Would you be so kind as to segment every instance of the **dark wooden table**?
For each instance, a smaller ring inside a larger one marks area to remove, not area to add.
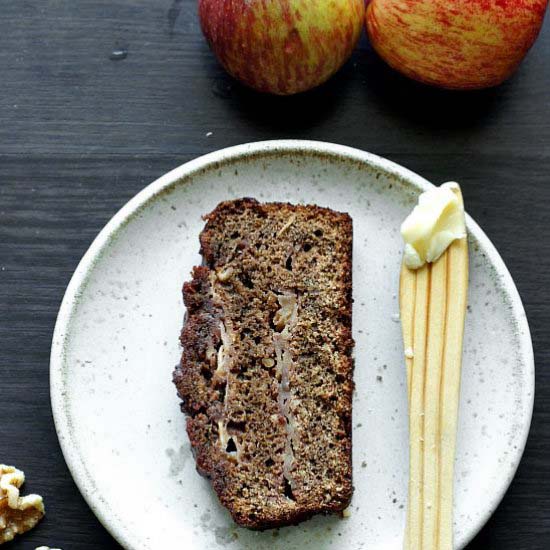
[[[33,549],[41,543],[72,550],[119,548],[86,505],[73,482],[60,451],[51,414],[48,381],[50,343],[58,307],[74,268],[97,232],[130,197],[166,171],[201,154],[238,143],[275,138],[306,138],[347,144],[385,156],[437,182],[454,179],[461,181],[469,210],[501,252],[522,295],[531,326],[537,367],[537,394],[531,434],[517,476],[499,508],[468,550],[538,550],[550,549],[550,247],[550,22],[546,24],[538,41],[515,77],[499,88],[479,93],[459,94],[427,89],[391,73],[377,58],[364,38],[350,62],[326,86],[293,99],[260,96],[238,85],[221,71],[200,34],[194,0],[21,0],[2,3],[0,21],[0,116],[0,397],[0,462],[12,463],[25,470],[28,478],[27,489],[45,495],[48,516],[36,529],[5,549]],[[111,60],[112,51],[128,51],[125,59]]]

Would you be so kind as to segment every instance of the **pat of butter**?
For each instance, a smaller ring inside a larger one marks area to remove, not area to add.
[[[459,187],[457,183],[449,182],[421,194],[417,205],[403,223],[401,227],[401,233],[405,241],[404,262],[409,269],[417,269],[421,267],[427,262],[434,262],[440,257],[454,240],[466,237],[465,219],[463,204],[459,196]]]

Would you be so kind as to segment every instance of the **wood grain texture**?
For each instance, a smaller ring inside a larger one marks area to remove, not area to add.
[[[50,342],[57,310],[72,272],[94,236],[123,203],[156,177],[197,155],[242,142],[278,138],[307,138],[343,143],[386,156],[438,183],[452,179],[460,180],[468,209],[502,253],[523,298],[532,331],[537,367],[537,393],[532,430],[519,471],[500,507],[468,550],[547,550],[550,546],[550,293],[547,286],[550,269],[550,25],[547,21],[540,38],[515,77],[497,89],[479,93],[459,94],[432,90],[403,79],[381,64],[364,38],[352,59],[326,86],[297,98],[278,98],[256,95],[230,80],[217,65],[200,34],[194,0],[52,0],[48,2],[23,0],[3,3],[0,21],[0,122],[0,368],[3,403],[0,425],[0,460],[24,468],[28,479],[27,489],[45,495],[48,516],[35,531],[3,548],[27,550],[44,543],[68,550],[114,549],[119,547],[97,521],[77,491],[60,453],[50,411],[48,380]],[[108,56],[118,47],[128,50],[127,58],[113,62]]]

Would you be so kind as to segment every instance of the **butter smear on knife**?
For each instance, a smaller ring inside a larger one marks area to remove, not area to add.
[[[457,183],[449,182],[421,194],[417,205],[401,226],[401,233],[405,241],[404,264],[411,269],[417,269],[423,266],[426,262],[430,263],[437,260],[454,240],[466,237],[465,219],[463,205],[455,191],[460,188]]]

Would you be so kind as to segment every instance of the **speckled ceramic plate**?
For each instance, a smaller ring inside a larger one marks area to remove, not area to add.
[[[276,141],[244,145],[212,153],[181,166],[148,186],[116,214],[90,247],[73,276],[59,312],[51,354],[51,397],[58,435],[74,479],[93,511],[125,548],[139,550],[244,549],[401,549],[404,528],[408,470],[407,409],[406,386],[397,298],[402,245],[398,229],[420,191],[431,185],[419,176],[382,158],[346,147],[316,142]],[[201,215],[210,211],[220,200],[252,195],[260,200],[312,203],[351,213],[354,225],[354,328],[356,365],[353,434],[354,494],[350,518],[318,517],[294,527],[257,533],[237,528],[226,511],[219,504],[208,482],[196,473],[171,376],[180,355],[178,337],[183,318],[181,287],[193,265],[200,263],[198,236],[203,225]],[[456,548],[463,548],[495,509],[514,475],[527,437],[533,405],[534,377],[532,346],[523,307],[511,277],[493,245],[473,220],[469,219],[471,267],[456,469],[455,530]]]

